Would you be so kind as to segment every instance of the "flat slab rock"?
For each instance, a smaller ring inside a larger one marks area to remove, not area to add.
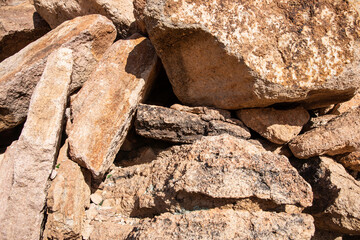
[[[307,108],[315,108],[347,100],[353,96],[360,83],[360,46],[358,33],[359,29],[358,12],[349,1],[325,0],[306,2],[301,0],[291,1],[254,1],[209,1],[205,0],[189,1],[167,0],[147,0],[143,16],[136,16],[140,21],[144,20],[150,38],[161,58],[176,95],[183,104],[212,106],[224,109],[234,109],[260,107],[283,102],[304,102]]]
[[[70,91],[79,88],[85,82],[108,47],[110,47],[116,36],[116,31],[114,26],[111,21],[104,17],[99,15],[91,15],[74,19],[64,23],[36,41],[30,44],[14,55],[8,58],[0,63],[0,132],[6,129],[12,128],[24,122],[27,115],[30,99],[35,87],[43,72],[49,55],[56,50],[63,46],[73,50],[74,61],[74,65],[72,70]]]
[[[28,116],[21,134],[19,140],[13,143],[6,151],[0,166],[0,239],[19,239],[30,240],[40,239],[40,231],[44,216],[44,210],[46,197],[47,183],[53,168],[58,150],[62,129],[64,112],[67,102],[73,64],[73,59],[72,50],[67,48],[60,48],[50,55],[43,74],[31,98]]]
[[[310,117],[309,113],[305,109],[301,107],[297,107],[297,108],[285,110],[279,110],[272,108],[264,108],[248,109],[244,109],[237,111],[237,116],[243,121],[245,125],[257,132],[264,137],[270,141],[277,144],[284,144],[288,142],[298,135],[301,131],[304,125],[309,121]]]
[[[327,157],[321,157],[309,160],[308,162],[304,164],[299,173],[311,184],[314,194],[314,205],[307,212],[314,216],[315,220],[315,225],[320,229],[328,230],[342,233],[360,235],[360,183],[347,173],[343,166],[332,159]]]
[[[178,143],[191,143],[205,136],[213,136],[225,133],[237,137],[247,139],[251,137],[250,132],[243,124],[240,120],[232,119],[229,111],[224,111],[203,107],[192,108],[179,105],[173,106],[170,108],[152,105],[140,104],[137,108],[137,112],[135,120],[135,127],[137,134],[146,137]]]
[[[102,59],[88,81],[84,85],[71,104],[72,118],[72,123],[69,133],[69,152],[71,159],[77,162],[82,166],[90,170],[94,178],[102,178],[113,162],[121,146],[124,141],[135,112],[136,107],[148,93],[157,74],[158,66],[158,58],[150,41],[144,37],[137,34],[126,40],[120,40],[113,44],[104,55]]]
[[[326,155],[335,155],[352,152],[360,149],[360,106],[347,112],[346,112],[337,117],[330,120],[326,125],[315,128],[295,138],[289,143],[289,147],[296,158],[305,159],[315,156]]]
[[[201,208],[211,208],[236,203],[239,199],[240,209],[242,204],[256,205],[258,209],[290,205],[305,207],[312,205],[312,192],[310,187],[290,164],[286,157],[271,153],[244,140],[224,134],[219,136],[204,137],[190,145],[175,146],[162,153],[153,162],[125,168],[117,168],[111,171],[105,180],[103,194],[103,206],[112,207],[114,212],[128,216],[150,216],[167,211],[176,212]]]

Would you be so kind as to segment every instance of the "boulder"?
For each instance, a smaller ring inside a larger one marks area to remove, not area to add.
[[[71,107],[73,120],[69,134],[69,152],[72,159],[91,171],[94,178],[102,178],[105,173],[109,168],[114,160],[116,155],[125,139],[136,109],[137,104],[146,96],[158,72],[158,59],[151,42],[147,39],[137,34],[126,40],[120,40],[111,46],[105,54],[94,72],[77,95],[73,102]]]
[[[44,239],[81,239],[83,229],[85,214],[85,207],[89,209],[90,201],[90,196],[91,174],[87,171],[83,169],[76,163],[69,159],[67,155],[68,148],[68,144],[67,140],[61,149],[57,160],[55,169],[57,173],[56,178],[51,182],[51,186],[48,191],[47,200],[47,219],[44,234]]]
[[[191,143],[205,136],[211,136],[220,135],[224,133],[237,137],[247,139],[251,137],[249,130],[239,121],[232,120],[230,112],[226,112],[229,114],[226,119],[218,110],[206,108],[192,108],[194,113],[173,109],[152,105],[140,104],[137,109],[137,113],[135,121],[135,127],[137,134],[145,137],[168,141],[176,143]],[[212,115],[211,112],[216,112],[217,114]],[[173,106],[172,108],[177,108]]]
[[[315,156],[325,155],[336,155],[355,151],[360,149],[360,106],[347,112],[329,121],[326,125],[315,128],[293,139],[289,144],[290,149],[296,158],[305,159]]]
[[[1,6],[0,9],[0,62],[6,58],[14,54],[23,48],[30,43],[36,40],[42,36],[50,30],[49,26],[40,16],[36,11],[33,5],[27,2],[22,4],[14,6]]]
[[[161,59],[171,82],[175,93],[181,102],[187,105],[203,105],[226,109],[233,109],[263,107],[277,103],[294,102],[301,102],[308,108],[318,108],[350,99],[360,85],[360,69],[359,14],[349,1],[325,0],[306,2],[300,0],[279,2],[274,0],[266,1],[209,1],[147,0],[143,16],[149,36]]]
[[[340,163],[347,169],[356,171],[360,171],[360,151],[357,151],[334,157]]]
[[[288,205],[292,205],[301,207],[312,206],[312,194],[310,186],[304,181],[290,164],[287,158],[267,151],[242,139],[236,138],[227,134],[217,136],[210,136],[204,137],[190,145],[175,146],[161,153],[157,158],[151,162],[124,168],[115,168],[108,174],[104,183],[103,200],[103,206],[112,207],[112,212],[133,217],[148,217],[168,211],[180,213],[187,210],[205,209],[226,206],[242,209],[261,210],[274,209]]]
[[[288,142],[298,135],[301,131],[304,125],[309,121],[310,117],[309,113],[305,109],[301,107],[297,107],[297,108],[285,110],[279,110],[272,108],[264,108],[248,109],[244,109],[237,111],[237,115],[244,123],[248,127],[252,129],[270,141],[277,144],[284,144]]]
[[[117,0],[115,1],[107,0],[40,0],[35,0],[34,3],[36,9],[39,13],[49,24],[53,29],[65,21],[81,16],[92,14],[100,14],[110,19],[115,25],[119,35],[124,38],[131,35],[135,29],[135,18],[133,12],[133,0]]]
[[[334,112],[338,114],[341,114],[351,109],[352,109],[356,108],[360,106],[360,93],[357,93],[352,99],[346,102],[344,102],[340,104],[339,105]],[[360,6],[360,2],[359,0],[359,4]]]
[[[314,198],[313,207],[306,211],[314,217],[317,228],[342,233],[360,235],[360,183],[347,173],[342,165],[327,157],[317,157],[319,158],[309,160],[300,170],[300,174],[311,184],[314,194]]]
[[[64,23],[41,38],[25,47],[21,51],[10,57],[0,63],[0,132],[6,129],[12,128],[24,122],[26,118],[30,99],[35,87],[41,76],[45,67],[48,56],[53,52],[63,46],[73,50],[74,65],[72,69],[71,80],[71,90],[77,89],[86,81],[105,51],[112,43],[116,36],[115,28],[111,22],[103,16],[97,15],[91,15],[74,19]]]
[[[52,53],[49,57],[44,71],[38,84],[37,85],[31,98],[28,116],[20,137],[18,141],[14,142],[6,151],[0,167],[0,239],[39,239],[44,215],[47,185],[57,155],[62,129],[64,112],[66,106],[73,64],[73,59],[72,50],[67,48],[60,48]]]
[[[127,239],[214,239],[251,239],[256,240],[261,239],[265,240],[272,239],[297,239],[301,240],[310,239],[314,234],[315,228],[313,224],[313,219],[310,215],[302,214],[271,213],[269,212],[254,212],[227,210],[221,210],[215,209],[213,210],[206,210],[189,212],[179,215],[173,215],[168,213],[158,216],[153,219],[145,219],[140,222],[139,226],[133,229]]]

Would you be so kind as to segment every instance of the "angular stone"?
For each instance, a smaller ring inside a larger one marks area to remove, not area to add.
[[[49,57],[43,74],[33,93],[31,98],[28,116],[19,140],[14,143],[6,150],[5,155],[0,167],[0,239],[39,239],[42,221],[43,221],[46,196],[47,182],[51,173],[57,155],[62,129],[64,111],[66,106],[73,64],[73,59],[72,50],[67,48],[60,48],[52,53]]]
[[[146,27],[144,19],[144,12],[146,5],[146,0],[133,0],[134,10],[134,16],[136,20],[136,24],[138,29],[139,30],[143,33],[145,34],[146,32]]]
[[[152,105],[140,104],[137,109],[137,113],[135,123],[136,132],[140,135],[145,137],[180,143],[191,143],[207,135],[212,136],[228,133],[230,135],[246,139],[251,137],[249,130],[239,121],[237,122],[229,118],[227,118],[215,109],[211,110],[211,109],[201,107],[197,108],[189,108],[188,111],[176,110],[175,108],[180,109],[179,105],[171,108],[173,109]],[[231,116],[229,112],[228,117]]]
[[[272,212],[254,212],[227,210],[221,210],[216,209],[212,210],[207,210],[188,212],[181,215],[175,215],[167,213],[159,216],[154,219],[145,219],[140,222],[139,227],[135,228],[127,239],[220,239],[261,239],[265,240],[272,239],[310,239],[314,234],[315,228],[313,223],[313,219],[310,215],[302,214],[270,213]]]
[[[279,110],[272,108],[266,108],[248,109],[244,109],[237,111],[237,115],[244,123],[248,127],[252,129],[270,141],[277,144],[284,144],[288,142],[298,135],[301,131],[304,125],[309,121],[310,117],[309,113],[305,109],[301,107],[297,107],[297,108],[285,110]]]
[[[48,215],[44,233],[44,239],[81,239],[81,234],[83,230],[83,223],[85,216],[85,207],[89,208],[90,202],[90,196],[91,192],[90,188],[91,182],[91,174],[84,170],[82,170],[78,164],[69,159],[67,155],[68,147],[68,143],[67,140],[61,149],[56,164],[57,175],[48,191],[47,200],[47,211]]]
[[[360,171],[360,152],[358,151],[354,152],[352,152],[348,154],[337,156],[335,159],[342,164],[345,168],[356,171]]]
[[[22,4],[14,6],[4,6],[0,7],[0,62],[6,58],[14,54],[23,48],[30,43],[36,40],[42,36],[50,30],[49,26],[40,16],[36,11],[33,5],[27,2]]]
[[[301,175],[311,184],[314,194],[314,206],[307,211],[315,217],[315,225],[320,229],[328,230],[343,233],[360,235],[360,183],[347,173],[342,165],[327,157],[320,157],[318,158],[309,160],[302,168],[300,171]]]
[[[328,114],[320,116],[311,118],[308,122],[303,128],[305,132],[310,131],[312,129],[317,128],[323,126],[325,126],[329,121],[338,116],[339,115],[333,114]]]
[[[347,100],[353,96],[360,83],[360,53],[358,12],[348,1],[326,0],[307,2],[300,0],[279,2],[274,0],[268,1],[209,1],[205,0],[189,1],[167,0],[148,0],[144,11],[146,27],[150,38],[161,58],[176,95],[185,105],[204,105],[227,109],[262,107],[281,102],[304,102],[307,108],[315,108]]]
[[[73,121],[69,135],[69,152],[72,159],[88,169],[92,172],[94,178],[101,178],[109,168],[114,160],[116,155],[125,139],[137,105],[146,95],[150,88],[157,74],[158,66],[158,59],[154,49],[149,40],[137,34],[130,39],[126,40],[120,40],[110,47],[98,65],[94,72],[75,98],[72,104],[72,115]]]
[[[124,38],[130,35],[135,29],[135,18],[133,12],[133,0],[117,0],[115,1],[107,0],[46,0],[35,0],[34,5],[39,13],[49,24],[53,29],[65,21],[81,16],[92,14],[100,14],[112,20],[120,36]]]
[[[335,113],[340,114],[345,112],[351,109],[354,109],[360,106],[360,93],[357,93],[352,99],[346,102],[339,104],[339,106],[336,110]],[[359,4],[360,6],[360,2],[359,0]]]
[[[238,208],[265,209],[271,209],[285,205],[310,206],[312,202],[312,194],[310,186],[302,179],[284,156],[276,155],[246,141],[229,135],[224,134],[219,136],[204,137],[190,145],[175,146],[162,153],[152,162],[125,168],[116,168],[110,172],[104,184],[103,199],[111,201],[110,207],[114,208],[113,212],[129,216],[150,216],[167,211],[178,212],[185,210],[193,210],[201,208],[212,208],[235,204]]]
[[[33,1],[31,0],[0,0],[0,6],[14,6],[19,5],[23,3],[33,3]]]
[[[334,118],[325,125],[311,130],[293,139],[289,144],[290,149],[297,158],[306,159],[314,156],[327,155],[336,155],[355,151],[360,149],[360,107],[359,107]]]
[[[111,22],[103,16],[97,15],[90,15],[66,22],[36,41],[30,44],[16,54],[8,58],[0,63],[0,132],[6,129],[11,128],[25,121],[28,110],[29,102],[34,89],[42,74],[46,64],[48,56],[57,49],[63,46],[73,50],[74,62],[73,71],[71,75],[72,82],[71,89],[75,89],[79,87],[86,81],[105,51],[112,43],[116,36],[115,28]]]

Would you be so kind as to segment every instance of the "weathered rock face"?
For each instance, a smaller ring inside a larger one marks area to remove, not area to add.
[[[330,120],[326,125],[311,130],[293,139],[289,144],[290,149],[297,158],[306,159],[314,156],[327,155],[336,155],[355,151],[360,149],[360,109],[359,107]]]
[[[351,109],[352,109],[356,108],[360,106],[360,93],[357,93],[352,99],[346,102],[339,104],[339,106],[336,110],[335,112],[340,114],[345,112]],[[359,3],[360,5],[360,0]]]
[[[312,217],[308,215],[304,214],[268,213],[270,212],[254,212],[227,210],[195,211],[180,215],[174,215],[167,213],[157,217],[153,220],[149,219],[145,219],[139,223],[139,227],[135,228],[127,239],[157,239],[161,238],[172,239],[265,239],[311,239],[315,230]]]
[[[148,0],[145,12],[145,21],[148,33],[163,63],[178,98],[187,105],[204,105],[227,109],[262,107],[281,102],[305,102],[312,108],[347,100],[354,94],[355,90],[360,84],[360,71],[359,64],[360,54],[358,13],[348,2],[334,0],[306,1],[272,1],[206,1]]]
[[[318,228],[352,234],[360,235],[360,183],[347,173],[342,165],[327,157],[322,157],[310,160],[305,164],[300,172],[303,177],[311,184],[314,192],[314,206],[308,211],[315,217],[315,224]]]
[[[149,40],[136,34],[131,39],[118,41],[107,51],[89,80],[80,91],[72,104],[72,115],[73,121],[69,135],[69,139],[70,155],[72,159],[90,170],[95,178],[101,178],[108,169],[114,160],[116,155],[125,139],[137,105],[148,92],[157,73],[158,67],[158,59],[154,49]]]
[[[240,121],[232,120],[231,118],[230,112],[227,112],[227,116],[222,115],[218,110],[201,107],[195,108],[191,108],[194,113],[152,105],[140,104],[137,109],[137,113],[135,123],[136,132],[141,136],[178,143],[191,143],[207,135],[212,136],[219,135],[226,133],[233,136],[247,139],[251,136],[249,131]],[[217,112],[217,114],[210,114],[213,112]]]
[[[159,155],[157,159],[150,163],[124,168],[117,168],[111,171],[106,180],[104,186],[103,197],[104,201],[103,206],[113,207],[113,212],[129,216],[149,216],[167,211],[178,212],[203,208],[210,208],[228,205],[235,205],[241,209],[270,209],[285,205],[310,206],[312,202],[312,194],[310,186],[300,177],[295,169],[291,166],[286,157],[271,153],[244,140],[225,134],[218,136],[204,137],[190,145],[175,146]]]
[[[90,193],[91,174],[85,170],[83,170],[74,162],[67,157],[68,145],[67,140],[61,149],[56,164],[57,167],[55,168],[57,173],[56,177],[51,184],[47,197],[47,211],[48,215],[44,233],[44,239],[81,239],[81,234],[83,230],[83,222],[85,215],[85,207],[89,208],[90,200]]]
[[[53,29],[65,21],[72,19],[76,17],[91,14],[100,14],[112,20],[115,25],[120,36],[123,37],[129,36],[130,33],[134,31],[134,22],[135,20],[133,12],[133,4],[132,0],[118,0],[114,1],[108,0],[59,0],[35,0],[34,5],[39,13],[49,24]]]
[[[360,153],[359,151],[355,151],[357,152],[354,152],[339,156],[336,157],[336,160],[342,164],[345,168],[356,171],[360,171]]]
[[[20,50],[28,44],[34,41],[42,36],[50,30],[50,28],[46,22],[37,14],[33,5],[29,3],[25,3],[15,6],[6,6],[0,7],[0,62],[6,58],[14,54]]]
[[[45,203],[47,182],[53,167],[58,149],[59,142],[61,134],[64,111],[65,111],[73,64],[72,50],[65,48],[61,48],[49,56],[44,72],[31,98],[28,116],[21,135],[18,141],[12,144],[7,150],[0,167],[1,174],[0,177],[0,239],[39,239],[41,226],[44,215],[43,211]]]
[[[270,141],[274,143],[280,144],[284,144],[288,142],[300,133],[304,124],[306,124],[310,118],[310,116],[306,110],[302,107],[298,107],[298,108],[286,110],[277,110],[273,108],[255,109],[242,109],[237,112],[238,117],[243,121],[245,125],[257,132],[264,137]]]
[[[34,89],[41,76],[45,67],[48,56],[57,49],[63,46],[73,50],[74,65],[73,67],[71,89],[75,89],[79,87],[86,81],[105,51],[112,43],[116,36],[115,28],[111,22],[103,16],[97,15],[90,15],[65,22],[60,26],[26,47],[16,54],[8,58],[0,63],[0,132],[6,129],[11,128],[21,123],[25,120],[27,113],[30,99]]]
[[[26,2],[31,3],[34,1],[30,0],[0,0],[0,6],[12,6],[19,5]]]

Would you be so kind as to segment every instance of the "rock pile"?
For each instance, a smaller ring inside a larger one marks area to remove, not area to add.
[[[1,0],[0,6],[0,240],[18,239],[263,239],[357,239],[360,235],[360,94],[360,18],[358,1],[321,0],[307,1],[250,1],[120,0],[61,1],[45,0]]]

